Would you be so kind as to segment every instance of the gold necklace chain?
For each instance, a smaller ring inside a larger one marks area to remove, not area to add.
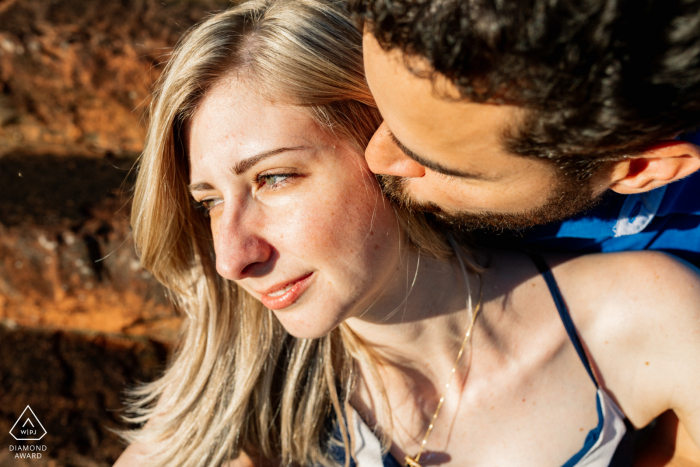
[[[422,441],[418,452],[413,458],[407,454],[405,457],[405,463],[406,467],[422,467],[419,461],[432,430],[434,426],[434,423],[439,414],[452,379],[472,332],[477,317],[481,307],[483,296],[483,281],[480,279],[480,290],[479,299],[472,315],[471,321],[464,338],[459,351],[454,365],[451,371],[443,392],[429,426]],[[468,295],[468,301],[467,299],[468,308],[471,312],[471,292],[465,268],[457,249],[455,249],[459,262],[464,274],[467,285]]]

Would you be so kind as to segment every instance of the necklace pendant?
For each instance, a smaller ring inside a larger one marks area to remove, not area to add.
[[[405,455],[405,466],[408,467],[423,467],[418,462],[407,455],[406,457]]]

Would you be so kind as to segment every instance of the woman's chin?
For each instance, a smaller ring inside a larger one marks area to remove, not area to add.
[[[293,330],[285,328],[289,334],[296,338],[301,339],[316,339],[321,338],[327,335],[327,334],[333,330],[331,329],[323,333],[316,332],[312,332],[312,330],[299,330],[295,329]]]
[[[335,322],[321,322],[317,319],[306,317],[293,317],[286,313],[282,312],[274,312],[281,324],[289,334],[297,338],[304,339],[317,339],[325,336],[338,326],[341,323]]]

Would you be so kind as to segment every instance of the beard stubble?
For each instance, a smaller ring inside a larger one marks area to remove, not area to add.
[[[403,177],[380,175],[379,180],[385,194],[395,203],[405,209],[429,213],[439,222],[451,228],[463,231],[485,230],[494,231],[516,231],[565,219],[584,211],[590,209],[600,202],[601,197],[595,197],[590,187],[590,179],[580,180],[570,177],[562,177],[545,203],[528,211],[511,213],[489,212],[447,211],[432,203],[419,203],[412,199],[406,189],[407,179]]]

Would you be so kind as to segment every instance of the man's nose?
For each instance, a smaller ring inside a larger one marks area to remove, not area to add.
[[[425,175],[425,169],[422,165],[410,158],[397,146],[392,137],[389,129],[386,123],[382,123],[373,136],[366,149],[365,153],[367,162],[371,171],[377,174],[391,175],[405,177],[421,177]]]
[[[246,224],[240,213],[230,213],[225,211],[212,222],[212,228],[216,257],[216,270],[223,277],[230,280],[240,280],[245,278],[262,274],[272,257],[273,247],[261,236],[256,233],[254,226],[250,223]]]

